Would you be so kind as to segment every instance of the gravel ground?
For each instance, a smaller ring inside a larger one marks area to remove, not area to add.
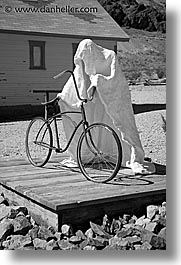
[[[166,112],[165,108],[160,110],[153,110],[149,111],[145,110],[141,110],[138,114],[135,115],[136,122],[142,144],[145,152],[145,156],[151,158],[153,162],[161,164],[166,165],[166,134],[163,129],[163,121],[161,115],[166,119]],[[25,136],[26,130],[30,121],[17,121],[19,122],[0,123],[0,160],[4,159],[21,158],[26,157],[25,148]],[[130,87],[132,98],[132,102],[135,104],[154,104],[155,108],[159,104],[166,104],[166,86],[154,86],[149,87],[139,86]]]
[[[164,109],[158,110],[154,110],[140,113],[135,115],[136,122],[140,137],[146,157],[151,157],[152,161],[160,164],[166,165],[166,134],[163,128],[164,124],[162,119],[162,115],[166,119],[166,109],[162,108]],[[159,86],[143,87],[131,87],[132,102],[135,104],[154,104],[155,109],[160,108],[161,104],[166,104],[166,86]]]

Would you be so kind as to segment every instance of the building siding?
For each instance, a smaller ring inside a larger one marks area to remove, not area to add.
[[[84,38],[70,38],[28,35],[0,33],[0,59],[0,106],[25,105],[25,104],[36,105],[40,105],[44,98],[43,94],[33,94],[32,90],[48,89],[46,90],[52,89],[61,90],[68,76],[56,80],[52,79],[54,75],[66,69],[73,69],[73,52],[72,43],[78,43]],[[30,65],[29,50],[29,40],[40,41],[45,41],[45,64],[46,70],[29,69]],[[116,42],[111,40],[94,40],[97,44],[109,49],[114,49]],[[56,96],[52,94],[51,97]]]

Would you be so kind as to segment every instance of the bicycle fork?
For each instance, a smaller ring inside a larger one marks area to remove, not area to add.
[[[88,137],[86,131],[86,130],[89,126],[88,122],[87,121],[85,111],[83,106],[83,102],[81,105],[82,118],[83,122],[84,133],[85,135],[85,140],[89,150],[95,155],[97,156],[97,155],[101,154],[101,153],[96,146],[93,140],[93,138],[89,129],[88,133]]]

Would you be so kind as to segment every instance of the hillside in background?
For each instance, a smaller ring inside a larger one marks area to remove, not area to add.
[[[145,81],[147,79],[160,79],[166,77],[166,35],[162,33],[158,32],[151,32],[140,30],[123,28],[130,37],[129,43],[118,43],[118,55],[121,66],[123,71],[128,79],[131,80]]]
[[[166,0],[98,0],[105,9],[130,37],[129,43],[118,43],[118,54],[120,63],[125,74],[128,79],[142,81],[149,79],[166,78]]]
[[[149,31],[160,31],[163,33],[167,32],[166,31],[166,1],[164,0],[98,0],[100,3],[105,9],[114,19],[120,26],[126,26],[134,28],[141,29]]]

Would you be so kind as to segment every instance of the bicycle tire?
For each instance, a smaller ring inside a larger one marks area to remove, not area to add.
[[[114,130],[109,126],[105,124],[101,123],[96,123],[89,126],[86,131],[82,133],[78,142],[77,149],[77,161],[80,169],[83,175],[89,180],[95,182],[101,183],[105,183],[111,180],[115,177],[119,170],[121,166],[122,160],[122,148],[120,140],[118,136]],[[103,141],[107,138],[107,141],[111,141],[112,145],[112,149],[107,153],[106,152],[107,144]]]
[[[34,117],[36,118],[32,119],[27,129],[26,134],[25,142],[26,152],[28,159],[32,165],[39,167],[41,167],[45,165],[48,161],[51,155],[52,151],[53,150],[47,146],[53,146],[53,138],[52,131],[50,126],[43,117]]]

